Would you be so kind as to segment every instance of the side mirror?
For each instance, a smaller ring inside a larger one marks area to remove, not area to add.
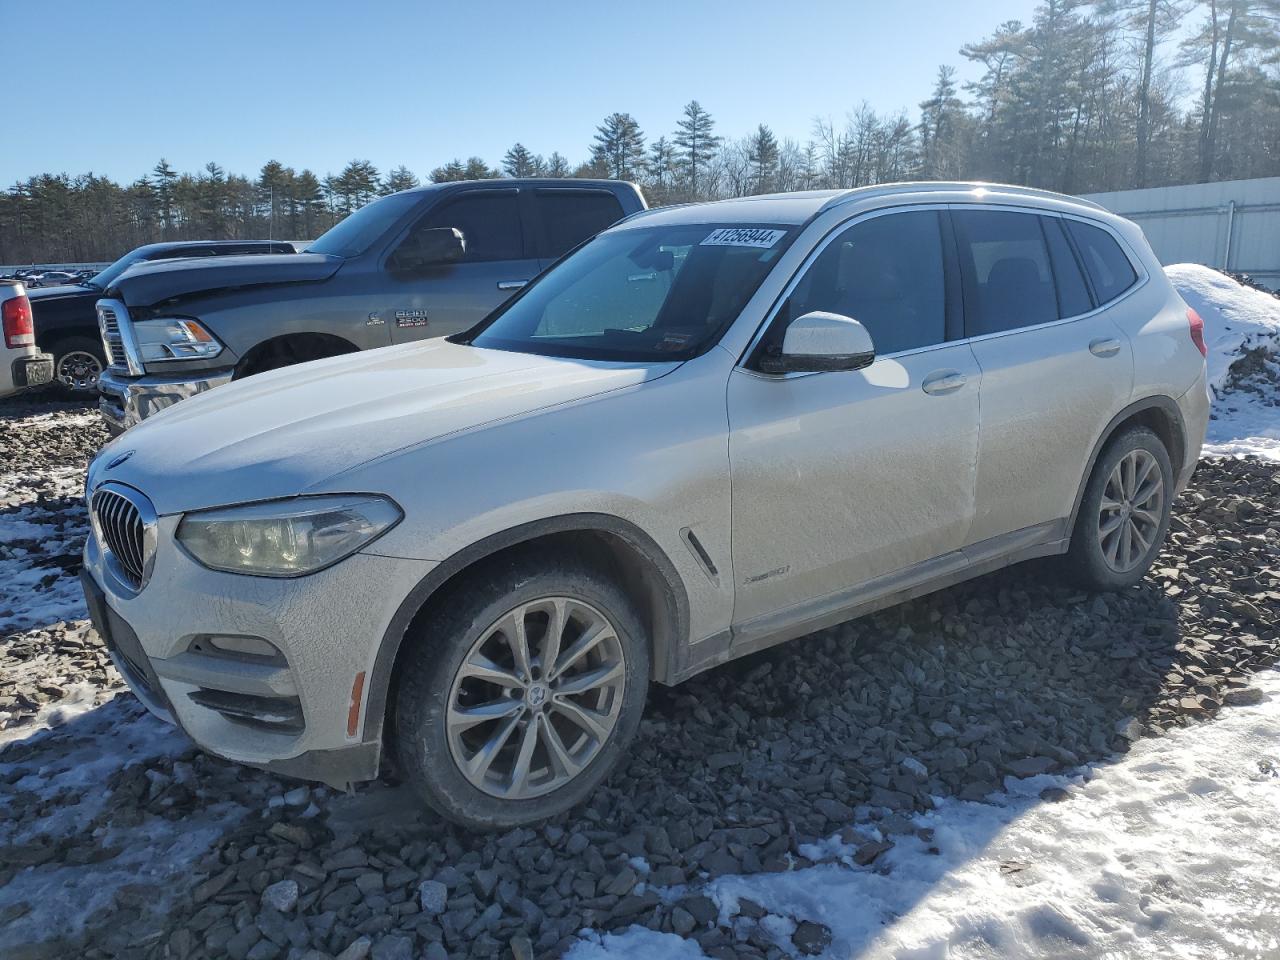
[[[860,322],[847,316],[821,311],[814,311],[802,315],[791,322],[784,336],[781,352],[761,358],[760,368],[768,373],[812,372],[857,370],[870,365],[876,356],[871,335]]]
[[[393,266],[400,271],[414,271],[456,262],[463,258],[466,248],[465,237],[461,230],[453,227],[442,227],[422,230],[417,233],[393,255]]]

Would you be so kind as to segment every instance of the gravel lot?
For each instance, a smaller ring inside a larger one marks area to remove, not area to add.
[[[826,927],[796,916],[784,950],[762,908],[743,900],[732,924],[703,892],[708,881],[727,875],[794,870],[821,858],[819,841],[837,834],[871,870],[897,839],[919,830],[907,817],[947,797],[981,800],[1019,778],[1100,762],[1141,737],[1211,717],[1225,704],[1249,701],[1248,676],[1280,658],[1280,464],[1256,460],[1205,459],[1176,508],[1169,544],[1149,579],[1124,595],[1088,596],[1060,586],[1048,561],[1018,567],[719,668],[676,689],[655,688],[630,763],[578,811],[538,829],[474,836],[441,822],[389,780],[343,795],[218,761],[146,715],[121,683],[84,616],[75,578],[86,524],[79,493],[84,461],[104,438],[93,414],[71,404],[10,402],[0,407],[0,955],[14,959],[53,957],[414,958],[560,955],[588,928],[613,931],[636,924],[689,937],[710,957],[753,957],[820,954],[831,938]]]

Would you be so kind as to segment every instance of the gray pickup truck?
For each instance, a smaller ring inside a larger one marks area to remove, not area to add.
[[[99,325],[109,366],[99,379],[100,409],[108,428],[115,434],[181,399],[256,373],[327,356],[461,332],[475,325],[563,253],[622,218],[645,209],[645,199],[633,184],[605,180],[508,179],[438,184],[392,194],[359,209],[312,243],[303,253],[164,262],[135,266],[116,278],[97,305]]]

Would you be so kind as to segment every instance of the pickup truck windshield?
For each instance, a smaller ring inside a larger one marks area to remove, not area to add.
[[[306,252],[349,258],[362,254],[386,231],[410,209],[420,204],[422,199],[420,194],[407,191],[388,196],[372,202],[355,211],[323,234],[308,246]]]
[[[793,238],[797,228],[790,225],[689,224],[618,230],[600,235],[561,262],[479,328],[457,338],[478,347],[573,358],[621,361],[678,360],[696,356],[714,343],[738,314]]]

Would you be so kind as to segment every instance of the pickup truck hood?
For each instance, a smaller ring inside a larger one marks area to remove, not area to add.
[[[185,400],[130,429],[104,448],[89,469],[90,487],[109,479],[132,485],[148,494],[160,514],[295,495],[311,490],[328,478],[383,455],[471,429],[656,379],[679,364],[629,364],[561,359],[469,347],[435,339],[320,360],[251,377]]]
[[[128,306],[149,306],[177,297],[217,290],[289,283],[322,281],[332,276],[343,263],[342,258],[318,254],[301,253],[233,256],[152,261],[132,266],[116,279],[108,295],[120,296]]]

